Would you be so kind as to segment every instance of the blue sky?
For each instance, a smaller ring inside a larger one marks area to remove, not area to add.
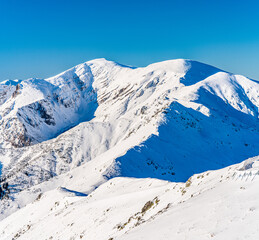
[[[22,79],[32,77],[49,77],[87,60],[103,57],[123,64],[137,66],[145,66],[151,63],[170,59],[183,58],[198,60],[238,74],[242,74],[255,79],[259,79],[259,1],[219,0],[170,0],[148,1],[142,0],[122,1],[112,0],[106,1],[84,0],[0,0],[0,80],[17,78]]]

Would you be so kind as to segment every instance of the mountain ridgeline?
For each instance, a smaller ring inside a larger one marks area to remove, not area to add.
[[[246,77],[229,73],[205,64],[189,60],[173,60],[152,64],[143,68],[134,68],[125,66],[103,59],[97,59],[79,65],[51,78],[46,79],[8,80],[0,84],[0,145],[1,177],[19,185],[25,189],[65,173],[83,164],[101,157],[112,159],[102,171],[104,177],[108,179],[115,176],[137,177],[144,178],[149,177],[173,181],[185,181],[193,174],[212,169],[216,169],[236,163],[259,154],[258,114],[259,100],[259,83]]]

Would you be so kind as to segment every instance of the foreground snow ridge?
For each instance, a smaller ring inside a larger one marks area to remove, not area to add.
[[[229,73],[208,65],[194,61],[179,59],[152,64],[144,68],[127,67],[104,59],[97,59],[79,65],[49,79],[8,80],[0,84],[0,170],[2,183],[6,181],[11,185],[9,199],[3,199],[0,203],[0,239],[103,239],[107,240],[128,239],[258,239],[259,235],[258,181],[259,173],[259,82],[242,76]]]

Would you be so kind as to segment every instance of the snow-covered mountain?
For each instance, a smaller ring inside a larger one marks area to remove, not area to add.
[[[1,178],[8,181],[12,186],[10,199],[1,201],[0,230],[3,239],[111,239],[119,237],[133,228],[138,228],[147,221],[152,222],[140,231],[128,235],[129,239],[138,239],[136,233],[146,239],[145,234],[151,234],[147,227],[153,228],[152,221],[158,215],[168,212],[161,224],[175,214],[181,215],[179,202],[189,201],[183,207],[193,204],[196,208],[206,200],[206,194],[194,199],[185,193],[187,188],[192,195],[212,189],[210,200],[217,193],[229,193],[233,187],[233,195],[226,200],[235,202],[235,195],[239,196],[238,185],[231,177],[239,173],[240,165],[203,174],[199,173],[229,166],[253,157],[251,164],[243,163],[250,166],[253,181],[246,183],[250,190],[251,197],[258,195],[258,191],[252,191],[257,181],[257,175],[259,148],[259,82],[239,75],[235,75],[196,61],[178,59],[152,64],[144,68],[127,67],[104,59],[97,59],[79,65],[54,77],[47,79],[9,80],[0,84],[0,147]],[[188,188],[184,187],[191,182],[186,182],[193,174],[210,175],[206,180],[197,180]],[[192,212],[185,211],[187,224],[184,228],[178,225],[176,231],[187,231],[186,226],[190,227],[204,222],[190,222],[187,215]],[[151,205],[146,211],[142,205],[146,200]],[[196,239],[207,239],[201,231]],[[227,187],[222,189],[222,182],[228,182]],[[212,207],[222,207],[216,201]],[[127,222],[124,227],[116,224],[123,224],[127,217]],[[136,195],[137,202],[130,206]],[[67,231],[65,224],[72,224]],[[224,195],[218,201],[225,202]],[[53,222],[58,222],[55,231]],[[207,232],[215,237],[216,232]],[[170,230],[167,237],[162,239],[170,239]],[[258,214],[255,206],[252,212]],[[151,208],[155,210],[145,215]],[[210,231],[204,226],[203,231]]]
[[[23,81],[6,81],[1,84],[1,144],[4,148],[9,147],[22,147],[27,146],[47,140],[56,136],[69,127],[76,125],[82,121],[91,120],[95,109],[96,95],[92,87],[93,77],[87,64],[82,64],[57,76],[46,80],[42,79],[30,79]]]

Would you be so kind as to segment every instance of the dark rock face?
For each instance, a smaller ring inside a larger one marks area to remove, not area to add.
[[[20,90],[21,88],[20,84],[17,84],[15,90],[12,94],[13,99],[14,98],[18,95],[20,94]]]
[[[46,103],[46,101],[42,101],[42,102],[37,103],[37,110],[39,113],[42,119],[44,119],[45,123],[49,125],[55,125],[55,121],[53,117],[54,116],[52,116],[48,113],[46,108],[44,107],[44,103]]]
[[[33,139],[28,136],[27,131],[25,127],[16,117],[5,123],[4,129],[5,127],[5,130],[3,134],[3,137],[5,141],[10,143],[12,147],[22,147],[29,146],[33,140]]]

